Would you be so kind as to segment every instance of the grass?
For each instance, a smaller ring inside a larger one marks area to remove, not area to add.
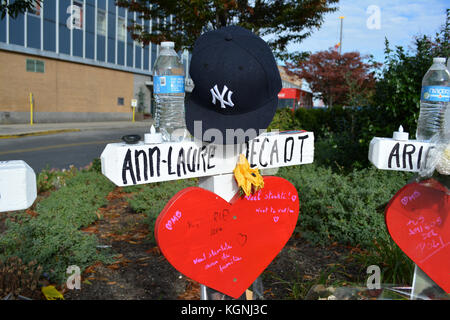
[[[94,236],[83,233],[80,229],[89,225],[98,219],[97,209],[107,203],[106,197],[108,193],[114,189],[114,185],[100,174],[94,171],[79,171],[72,169],[64,173],[55,171],[51,173],[53,183],[46,183],[46,191],[53,190],[50,194],[36,203],[34,210],[21,211],[10,215],[12,219],[6,222],[7,229],[0,237],[0,260],[5,260],[10,257],[15,256],[19,257],[26,263],[35,260],[43,267],[43,271],[53,282],[62,283],[66,278],[66,268],[71,265],[78,265],[82,270],[97,261],[112,262],[112,255],[105,251],[97,252],[98,239]],[[42,171],[37,180],[48,181],[49,171]]]

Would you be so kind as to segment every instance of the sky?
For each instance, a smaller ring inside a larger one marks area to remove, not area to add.
[[[415,35],[434,35],[445,22],[446,14],[446,8],[450,8],[450,1],[445,0],[342,0],[338,4],[339,9],[333,13],[325,15],[322,27],[301,43],[287,46],[288,52],[305,51],[315,52],[325,50],[339,43],[340,25],[340,17],[344,15],[343,24],[342,52],[358,51],[363,55],[372,54],[377,62],[384,62],[384,47],[385,36],[389,40],[391,49],[400,44],[406,48],[411,47]]]

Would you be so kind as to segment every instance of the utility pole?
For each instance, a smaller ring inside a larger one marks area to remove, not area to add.
[[[339,51],[339,55],[341,55],[342,49],[342,38],[343,28],[343,24],[344,16],[340,16],[339,19],[341,20],[340,29],[340,34]]]

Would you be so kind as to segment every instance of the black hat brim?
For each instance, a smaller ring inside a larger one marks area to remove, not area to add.
[[[205,142],[209,142],[222,145],[227,144],[241,144],[251,140],[267,129],[273,118],[277,109],[278,101],[278,97],[275,96],[259,108],[253,111],[242,114],[223,114],[202,106],[189,97],[186,102],[185,116],[186,118],[186,126],[191,135],[197,139]],[[194,130],[194,121],[201,121],[201,129]],[[215,129],[219,131],[212,130],[208,131],[210,129]],[[235,131],[226,131],[230,129]],[[220,131],[221,136],[218,135]]]

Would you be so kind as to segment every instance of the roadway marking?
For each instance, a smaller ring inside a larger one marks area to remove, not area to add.
[[[120,142],[120,140],[106,140],[104,141],[97,141],[83,142],[77,143],[63,144],[47,146],[31,148],[21,149],[17,149],[8,151],[4,151],[0,152],[0,155],[12,154],[17,153],[21,153],[39,151],[62,148],[71,147],[81,146],[86,145],[100,144],[104,144]]]
[[[78,132],[82,130],[79,129],[56,129],[58,130],[53,130],[41,131],[24,133],[14,134],[2,134],[0,135],[0,139],[9,139],[26,137],[31,136],[38,136],[55,134],[60,133],[74,132]]]

